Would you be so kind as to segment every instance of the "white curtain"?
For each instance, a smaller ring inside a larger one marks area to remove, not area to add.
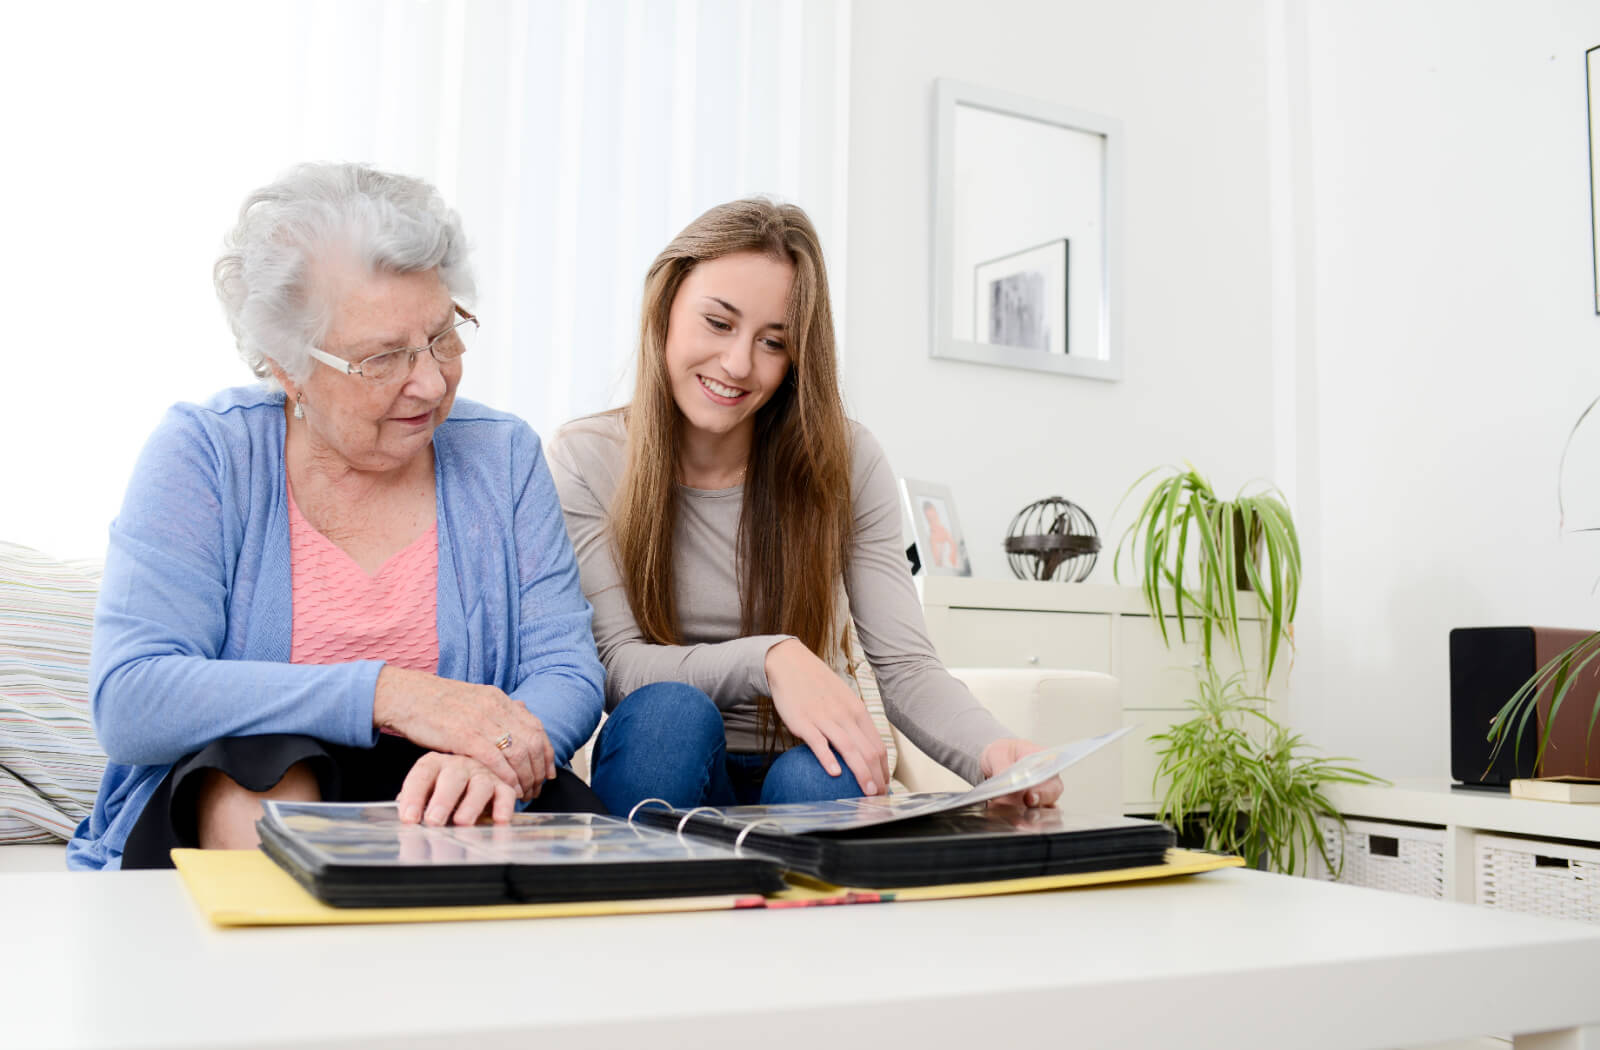
[[[519,413],[545,434],[568,418],[623,403],[629,395],[644,269],[675,232],[707,207],[740,196],[765,192],[805,206],[820,229],[842,325],[850,0],[304,0],[300,2],[8,5],[0,22],[14,54],[0,69],[0,84],[16,117],[0,187],[13,212],[1,278],[8,291],[13,410],[0,415],[5,452],[0,537],[64,555],[98,554],[138,448],[167,405],[247,381],[210,288],[210,266],[243,195],[299,160],[357,160],[430,178],[461,213],[473,250],[484,335],[467,364],[461,394]]]

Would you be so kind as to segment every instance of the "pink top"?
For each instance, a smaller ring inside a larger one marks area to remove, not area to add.
[[[292,664],[330,664],[363,660],[382,660],[402,668],[437,673],[439,657],[437,622],[437,578],[438,544],[437,523],[382,565],[377,574],[369,577],[349,555],[315,529],[302,515],[290,490],[289,496],[292,585]]]

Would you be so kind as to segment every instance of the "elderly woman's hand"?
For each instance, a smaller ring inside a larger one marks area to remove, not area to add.
[[[374,725],[392,731],[430,750],[469,757],[513,789],[517,798],[536,798],[545,782],[556,777],[555,757],[540,720],[498,688],[461,682],[386,664],[379,673],[374,701]]]
[[[475,823],[488,807],[495,823],[508,824],[515,810],[516,792],[480,762],[463,755],[429,752],[415,763],[406,778],[397,799],[401,822],[440,826],[452,822],[462,826]]]

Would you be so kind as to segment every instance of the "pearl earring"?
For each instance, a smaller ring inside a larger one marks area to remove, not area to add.
[[[303,395],[297,395],[293,410],[293,417],[298,420],[303,420],[305,416],[302,403],[302,399]]]

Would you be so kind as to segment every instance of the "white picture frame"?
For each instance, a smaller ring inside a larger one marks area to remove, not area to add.
[[[1121,381],[1126,365],[1122,334],[1122,230],[1123,132],[1120,120],[972,84],[940,78],[935,81],[935,153],[931,239],[931,353],[932,358],[1055,373],[1095,380]],[[1069,351],[1055,353],[982,341],[977,335],[973,288],[975,267],[1026,247],[1048,243],[1066,238],[1071,248],[1071,269],[1066,281],[1068,327],[1062,341]]]
[[[1600,316],[1600,44],[1585,51],[1588,128],[1591,192],[1591,223],[1595,308],[1596,314]]]
[[[951,491],[946,485],[901,477],[900,483],[903,505],[914,539],[915,548],[923,572],[928,575],[971,577],[972,573],[970,560]]]
[[[1060,238],[974,265],[974,334],[976,342],[1063,355],[1069,353],[1068,276],[1070,245],[1067,238]]]

